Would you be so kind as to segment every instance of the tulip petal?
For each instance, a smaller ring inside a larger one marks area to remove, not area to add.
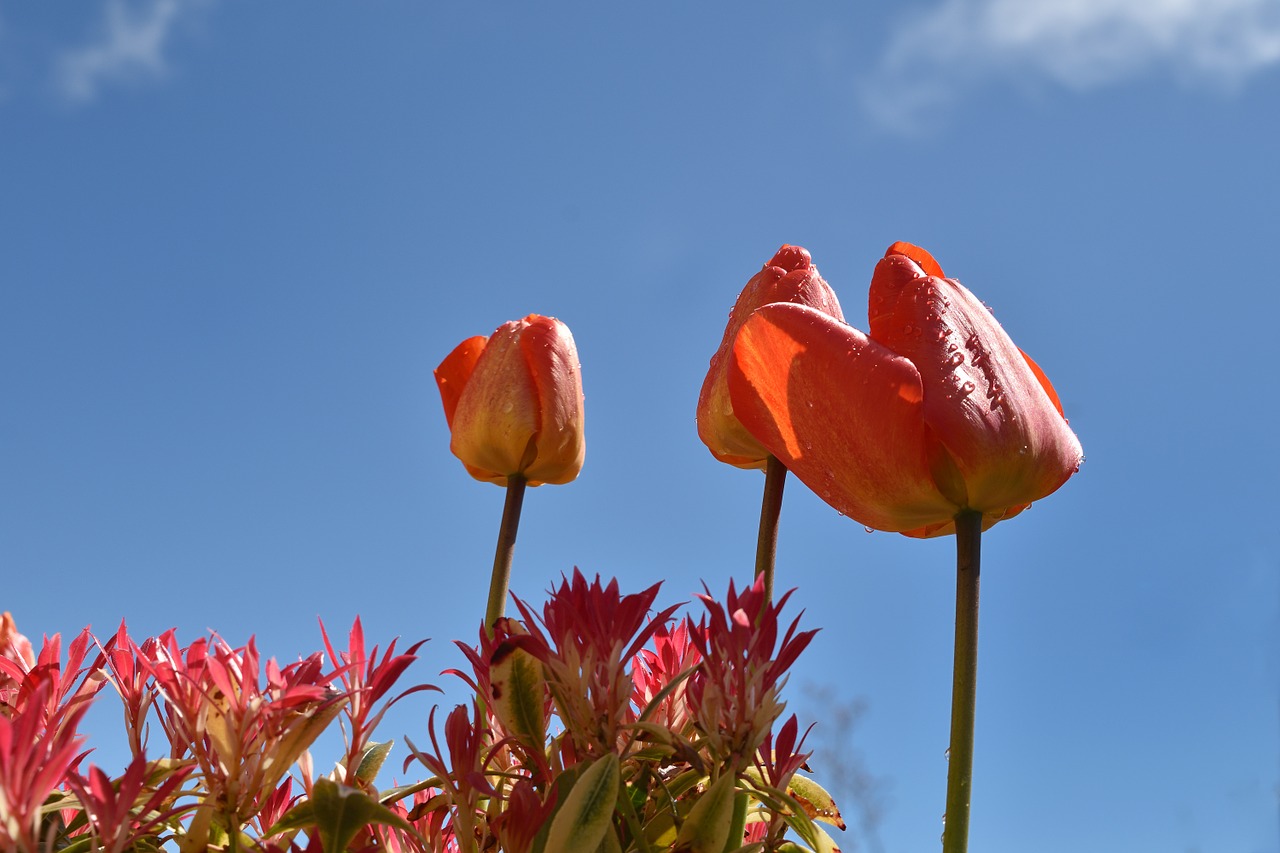
[[[454,349],[441,363],[434,372],[443,405],[448,426],[451,430],[458,401],[467,382],[474,370],[475,365],[488,342],[488,337],[476,336],[465,340]]]
[[[886,257],[893,254],[903,255],[916,262],[926,274],[940,278],[946,278],[940,265],[927,250],[913,244],[902,241],[898,241],[892,244],[886,252]]]
[[[929,275],[920,264],[905,254],[889,254],[878,263],[871,286],[871,338],[912,361],[919,371],[924,391],[924,419],[955,465],[967,491],[967,508],[1004,516],[1054,491],[1077,469],[1082,458],[1081,446],[1062,415],[1051,385],[1013,343],[987,308],[957,281]]]
[[[575,344],[567,326],[554,318],[532,315],[525,319],[519,346],[529,375],[532,379],[538,402],[539,422],[537,426],[536,455],[523,471],[531,485],[568,483],[577,477],[585,459],[584,406],[579,363]]]
[[[1060,399],[1047,376],[1039,366],[1025,351],[1019,350],[1023,358],[1055,407],[1058,412],[1065,417]]]
[[[935,486],[928,454],[921,379],[913,364],[849,326],[809,307],[780,303],[759,308],[741,328],[733,348],[728,380],[734,409],[742,423],[805,484],[834,508],[866,525],[886,531],[904,531],[949,521],[958,509]]]
[[[537,390],[520,351],[520,323],[515,321],[504,324],[496,330],[479,356],[457,402],[452,427],[451,449],[477,479],[504,485],[508,476],[521,472],[539,425]]]
[[[700,393],[697,410],[697,425],[700,438],[718,460],[745,469],[764,469],[769,453],[743,426],[735,415],[728,388],[727,373],[731,350],[738,331],[753,311],[766,304],[788,302],[811,306],[837,319],[844,319],[837,297],[812,263],[809,252],[798,246],[784,244],[764,267],[745,286],[731,311],[720,346],[711,359],[708,372]]]

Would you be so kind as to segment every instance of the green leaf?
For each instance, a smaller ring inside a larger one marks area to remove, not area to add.
[[[546,853],[584,853],[595,851],[611,828],[620,782],[620,764],[616,754],[611,753],[593,762],[574,783],[562,805],[557,811],[551,824],[544,849]]]
[[[267,831],[267,835],[315,827],[326,850],[343,851],[358,832],[372,823],[395,827],[420,838],[415,829],[401,817],[361,790],[326,779],[316,780],[311,799],[294,807]]]
[[[382,804],[388,804],[396,802],[420,791],[442,786],[442,780],[438,777],[433,776],[425,780],[413,784],[396,787],[380,792],[378,799]]]
[[[795,831],[814,853],[840,853],[839,848],[827,833],[807,816],[796,804],[796,808],[784,815],[784,819],[791,828]]]
[[[770,809],[781,815],[786,822],[805,842],[813,853],[839,853],[839,848],[827,833],[812,820],[808,809],[809,805],[791,794],[791,786],[786,793],[762,783],[760,773],[748,769],[746,776],[748,780],[755,788],[753,796]],[[813,782],[811,788],[804,789],[816,795],[815,790],[822,790]]]
[[[355,776],[362,781],[372,783],[389,755],[395,740],[381,743],[372,742],[361,757]]]
[[[621,846],[616,833],[611,831],[606,831],[600,843],[597,847],[595,853],[623,853]]]
[[[830,824],[842,830],[846,829],[846,825],[831,795],[815,781],[798,773],[793,775],[786,792],[793,797],[810,818]]]
[[[58,848],[60,853],[88,853],[91,849],[94,839],[91,835],[87,834],[78,837],[71,843],[64,847]]]
[[[529,653],[511,644],[503,643],[494,653],[490,668],[490,679],[493,710],[508,732],[519,737],[528,745],[541,749],[544,745],[547,722],[545,712],[545,682],[541,663]]]
[[[679,831],[674,849],[678,853],[722,853],[729,838],[735,804],[736,778],[732,773],[725,773],[697,799]]]

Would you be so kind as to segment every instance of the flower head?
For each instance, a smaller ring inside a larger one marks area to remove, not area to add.
[[[244,647],[232,648],[218,637],[198,639],[184,649],[179,647],[172,629],[153,642],[133,649],[138,664],[152,676],[161,699],[160,721],[173,746],[173,758],[182,758],[188,750],[199,768],[200,781],[208,792],[207,805],[216,809],[228,827],[252,818],[266,803],[285,774],[341,710],[350,696],[330,687],[337,673],[324,672],[320,652],[281,668],[273,658],[262,663],[252,637]]]
[[[76,729],[104,682],[99,671],[103,662],[100,657],[85,665],[91,637],[87,627],[69,643],[66,664],[62,662],[62,636],[45,637],[38,655],[31,654],[29,646],[16,659],[0,653],[0,685],[9,685],[0,689],[0,850],[44,850],[43,808],[50,794],[63,785],[82,759],[85,738]],[[11,648],[21,644],[11,641],[14,632],[10,621]]]
[[[672,689],[668,690],[673,681],[685,675],[686,671],[697,664],[701,658],[692,636],[692,629],[687,621],[680,621],[671,629],[661,624],[653,633],[653,649],[641,649],[632,660],[633,704],[641,713],[663,694],[664,690],[668,691],[653,709],[649,721],[665,727],[676,734],[682,734],[691,721],[687,693],[687,681],[681,681]]]
[[[635,688],[627,666],[679,605],[673,605],[650,617],[650,610],[661,584],[656,584],[639,593],[622,594],[616,579],[602,585],[599,575],[589,583],[576,567],[571,579],[566,578],[552,592],[543,609],[540,629],[536,612],[522,600],[516,599],[529,635],[513,638],[542,664],[556,712],[579,759],[602,756],[616,749],[621,726],[631,718],[630,703]]]
[[[447,421],[452,432],[451,449],[474,478],[506,486],[509,476],[522,475],[534,486],[544,483],[563,484],[576,479],[585,457],[583,396],[578,355],[569,327],[554,318],[531,314],[524,319],[503,324],[487,339],[481,336],[466,339],[448,355],[435,372]]]
[[[984,528],[1010,517],[1059,488],[1084,460],[1079,441],[1067,424],[1057,394],[1041,369],[1017,348],[986,307],[956,280],[943,277],[942,269],[927,252],[908,243],[894,243],[876,268],[870,292],[870,336],[803,305],[764,305],[750,317],[735,340],[728,381],[734,408],[745,427],[798,477],[833,507],[870,527],[915,536],[935,536],[954,532],[954,517],[964,509],[982,512]]]
[[[792,621],[780,639],[780,615],[792,593],[786,593],[776,604],[768,601],[761,576],[753,585],[737,592],[732,580],[723,605],[708,593],[698,596],[708,611],[697,626],[689,625],[689,636],[702,660],[688,684],[688,700],[695,720],[716,757],[736,763],[740,770],[752,759],[786,705],[777,697],[788,670],[812,639],[817,630],[798,631],[799,617]]]
[[[734,341],[740,328],[756,309],[768,304],[782,302],[809,306],[838,320],[844,319],[836,296],[812,263],[810,253],[800,246],[784,245],[745,286],[731,311],[721,344],[712,358],[698,401],[697,416],[699,436],[718,460],[743,468],[764,468],[770,452],[745,428],[735,415],[729,391],[727,375]]]

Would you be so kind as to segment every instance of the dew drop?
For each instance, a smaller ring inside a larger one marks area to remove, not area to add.
[[[505,414],[512,412],[514,407],[514,402],[509,401],[504,404],[501,411]]]
[[[949,763],[951,749],[948,747],[944,753],[944,757]],[[944,816],[944,822],[945,820],[945,814]]]
[[[961,395],[966,396],[972,393],[976,387],[975,383],[971,381],[965,381],[960,388]]]
[[[869,534],[874,533],[875,529],[869,526],[864,526],[864,531]]]

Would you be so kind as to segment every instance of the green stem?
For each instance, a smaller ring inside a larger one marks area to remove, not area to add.
[[[508,478],[506,497],[498,538],[492,574],[485,620],[486,630],[491,637],[495,621],[504,615],[509,588],[510,574],[520,516],[527,480],[523,475],[515,474]]]
[[[779,459],[770,454],[766,467],[766,478],[762,502],[756,557],[756,577],[763,575],[766,600],[772,602],[774,582],[778,526],[784,491],[787,469]]]
[[[977,647],[982,513],[966,509],[956,516],[957,576],[956,617],[952,707],[945,821],[942,839],[944,853],[965,853],[967,847],[970,810],[978,645]]]

